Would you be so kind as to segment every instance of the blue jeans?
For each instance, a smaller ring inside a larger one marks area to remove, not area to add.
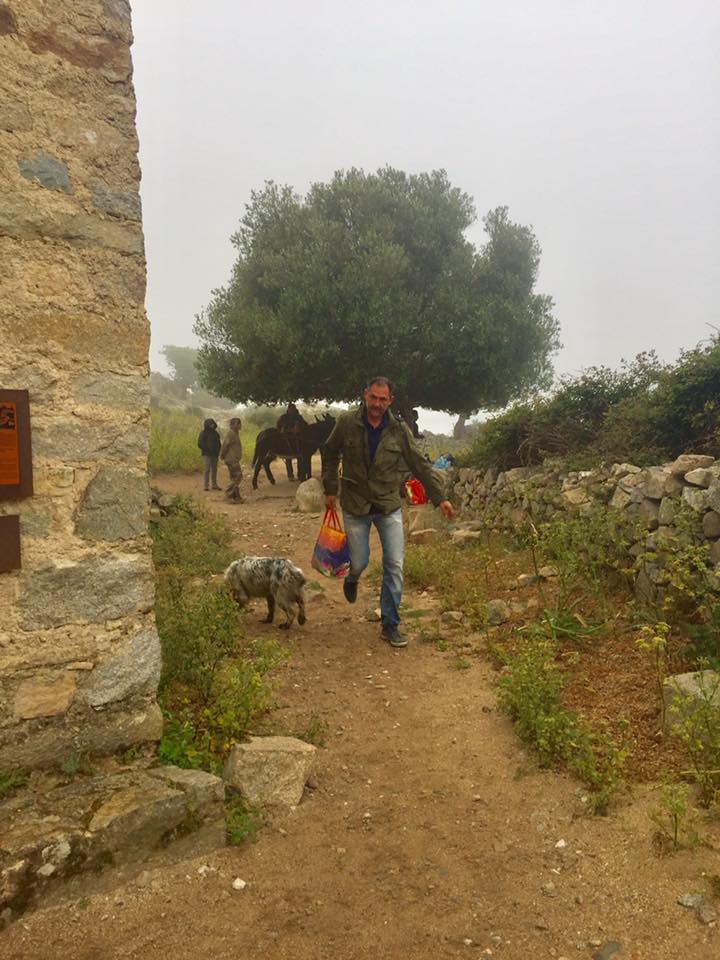
[[[399,609],[401,604],[403,585],[404,537],[402,517],[402,510],[399,509],[389,514],[373,514],[362,516],[355,515],[344,512],[343,516],[350,554],[351,568],[347,580],[356,582],[369,563],[370,553],[369,541],[371,526],[375,526],[381,541],[383,556],[383,577],[380,601],[382,620],[385,625],[396,627],[400,621]]]

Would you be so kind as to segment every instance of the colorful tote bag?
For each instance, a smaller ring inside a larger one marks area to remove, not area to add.
[[[350,557],[346,534],[343,529],[339,518],[335,510],[327,509],[315,547],[311,563],[313,568],[328,577],[342,578],[346,576],[350,569]]]

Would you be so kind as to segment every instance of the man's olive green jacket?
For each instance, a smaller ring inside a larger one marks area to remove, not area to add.
[[[339,462],[342,456],[342,485],[340,501],[343,510],[355,515],[367,515],[374,504],[386,515],[401,507],[400,488],[406,466],[423,484],[430,500],[436,506],[445,498],[429,464],[422,456],[407,426],[401,423],[388,411],[388,422],[382,433],[375,457],[371,464],[367,431],[364,418],[364,406],[360,406],[340,415],[323,451],[323,484],[326,495],[337,495]]]

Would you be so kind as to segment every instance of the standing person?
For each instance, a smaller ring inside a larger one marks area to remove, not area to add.
[[[210,489],[220,490],[217,480],[218,459],[221,448],[221,440],[217,428],[217,423],[211,417],[204,420],[203,428],[198,437],[197,445],[202,454],[204,469],[203,483],[205,492]]]
[[[359,577],[368,564],[370,555],[369,540],[371,525],[376,527],[381,541],[383,558],[383,580],[380,600],[382,619],[382,637],[394,647],[404,647],[408,642],[399,629],[403,579],[404,541],[400,492],[401,475],[405,464],[421,480],[432,502],[449,521],[454,515],[453,506],[443,495],[429,463],[423,458],[407,426],[396,419],[388,409],[394,400],[392,383],[386,377],[375,377],[368,383],[360,406],[340,415],[324,448],[323,465],[323,483],[327,508],[335,509],[338,486],[338,468],[341,455],[343,464],[341,502],[350,555],[351,569],[343,584],[344,595],[349,603],[356,602]]]
[[[239,434],[242,421],[238,418],[232,418],[229,422],[229,429],[221,445],[220,456],[229,471],[230,482],[225,492],[226,498],[236,503],[244,502],[240,493],[239,486],[242,476],[241,462],[242,454],[242,447]]]
[[[284,413],[280,417],[277,422],[277,428],[290,447],[296,449],[298,454],[300,454],[302,427],[307,424],[295,404],[291,402]],[[292,458],[285,458],[286,469],[288,480],[293,481],[295,478],[293,473]],[[298,480],[301,473],[301,466],[298,456]]]

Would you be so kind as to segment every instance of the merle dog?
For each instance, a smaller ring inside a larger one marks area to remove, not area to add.
[[[273,623],[276,605],[286,613],[287,623],[280,625],[282,629],[289,629],[294,620],[296,604],[298,613],[298,622],[301,626],[306,622],[304,589],[305,579],[303,572],[286,558],[245,556],[232,562],[225,572],[224,578],[231,594],[240,607],[244,607],[251,597],[265,597],[268,605],[268,616],[263,622]]]

